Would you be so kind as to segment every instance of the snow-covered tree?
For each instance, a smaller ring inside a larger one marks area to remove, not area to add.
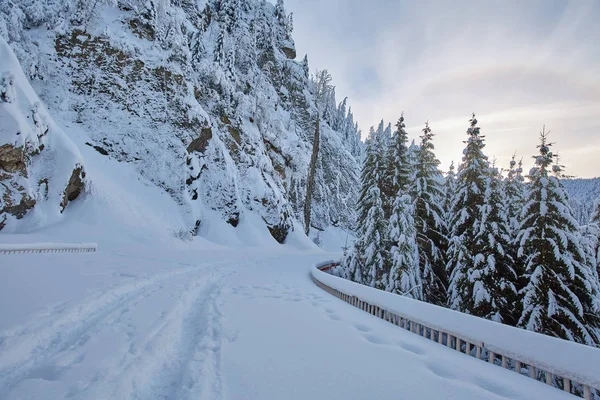
[[[389,256],[391,261],[390,273],[382,278],[386,286],[384,290],[421,300],[423,299],[421,276],[419,269],[419,258],[414,217],[414,206],[409,195],[399,193],[395,200],[389,227],[389,239],[392,245]]]
[[[452,213],[452,207],[456,193],[456,176],[454,162],[452,161],[448,171],[444,179],[443,189],[444,193],[443,203],[444,216],[444,220],[446,228],[446,236],[449,237],[449,230],[451,225]]]
[[[413,167],[414,173],[414,178],[409,186],[409,192],[414,204],[414,216],[419,254],[419,268],[423,283],[423,299],[430,303],[438,305],[447,305],[447,281],[444,252],[446,248],[445,227],[443,204],[444,191],[441,183],[443,178],[438,168],[439,162],[435,156],[434,151],[433,139],[434,135],[427,123],[422,131],[421,141],[416,154],[416,162]]]
[[[378,187],[378,182],[382,169],[381,160],[378,154],[375,131],[372,127],[367,143],[367,149],[361,172],[361,186],[357,209],[357,221],[356,240],[353,248],[343,262],[346,278],[375,287],[376,281],[385,273],[385,241],[387,225],[381,209],[381,216],[379,212],[382,207],[381,194]],[[379,255],[384,258],[379,260]]]
[[[596,269],[596,275],[599,280],[600,285],[600,200],[596,202],[591,218],[591,222],[587,226],[587,235],[588,239],[586,253],[588,256],[588,265],[590,265]]]
[[[450,212],[451,216],[450,223],[451,228],[447,253],[447,269],[449,277],[448,304],[451,308],[468,313],[473,307],[475,302],[474,293],[474,284],[480,273],[476,267],[475,261],[481,259],[475,246],[476,239],[481,223],[481,210],[485,202],[485,196],[489,174],[489,165],[487,157],[483,154],[484,138],[481,134],[474,113],[467,131],[468,137],[461,164],[458,169],[456,185],[456,191]]]
[[[559,179],[552,172],[560,176],[561,166],[552,165],[556,156],[551,150],[552,143],[548,143],[546,131],[542,131],[539,146],[539,155],[535,156],[535,165],[529,173],[530,182],[525,205],[521,214],[522,220],[518,236],[520,245],[519,255],[524,257],[527,283],[521,294],[523,298],[523,311],[519,324],[526,329],[590,345],[600,345],[600,295],[598,281],[592,267],[586,264],[585,255],[578,232],[577,223],[568,204],[568,199]]]
[[[505,212],[508,217],[511,242],[509,251],[514,262],[514,269],[518,278],[516,284],[517,291],[519,291],[526,285],[525,273],[523,268],[524,262],[518,255],[518,250],[519,246],[517,237],[520,225],[520,217],[524,206],[526,187],[524,181],[522,165],[522,158],[517,163],[515,154],[513,155],[507,171],[507,175],[503,182],[505,195],[506,195]],[[515,314],[517,321],[521,311],[520,304],[515,309]]]
[[[385,169],[382,182],[380,188],[384,196],[384,211],[389,219],[393,207],[393,203],[400,192],[405,193],[407,189],[410,179],[411,169],[408,158],[408,136],[405,129],[404,116],[402,113],[396,125],[396,130],[390,140],[390,144],[386,146],[386,140],[382,138],[379,142],[382,149],[381,159],[385,161]],[[380,128],[383,129],[383,120],[380,124]]]
[[[377,186],[372,186],[369,191],[369,195],[372,206],[367,214],[367,222],[364,229],[363,241],[363,245],[365,249],[364,256],[365,266],[364,264],[363,280],[364,284],[382,289],[384,288],[385,283],[383,278],[389,273],[388,257],[386,248],[387,226],[387,221],[385,220],[382,205],[381,194]]]
[[[512,232],[517,232],[519,225],[519,221],[521,212],[524,205],[525,187],[522,166],[522,159],[517,162],[515,159],[517,155],[513,155],[507,171],[507,176],[504,182],[507,199],[507,210],[510,222],[510,225]]]
[[[492,168],[486,184],[484,203],[481,209],[481,217],[479,229],[476,234],[474,247],[476,251],[473,268],[471,272],[472,290],[472,303],[469,306],[471,314],[516,326],[520,313],[517,289],[518,285],[518,274],[515,268],[515,262],[511,250],[513,245],[509,217],[507,211],[507,198],[498,169]]]

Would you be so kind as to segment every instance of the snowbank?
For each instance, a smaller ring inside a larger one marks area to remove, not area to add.
[[[312,268],[311,273],[315,279],[328,286],[349,295],[355,296],[371,304],[393,313],[397,314],[434,329],[443,331],[472,343],[482,343],[488,350],[522,362],[591,387],[600,388],[600,349],[516,328],[465,314],[405,297],[382,291],[333,276],[319,270],[322,263]]]

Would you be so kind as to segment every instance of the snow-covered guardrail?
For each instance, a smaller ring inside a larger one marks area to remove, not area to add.
[[[600,397],[600,349],[540,334],[487,320],[358,284],[323,272],[339,264],[329,261],[315,265],[311,271],[313,281],[324,290],[350,304],[377,317],[460,352],[544,382],[554,387],[590,400],[594,392]]]
[[[86,252],[95,252],[97,249],[97,244],[93,243],[30,243],[4,244],[0,243],[0,254],[19,254],[42,253],[63,253]]]

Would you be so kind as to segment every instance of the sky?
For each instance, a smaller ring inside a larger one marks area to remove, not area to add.
[[[443,170],[447,170],[451,161],[460,162],[471,114],[475,112],[487,144],[485,152],[500,167],[507,167],[512,154],[524,159],[526,173],[532,164],[540,132],[545,124],[567,174],[585,178],[600,176],[600,22],[600,0],[453,1],[437,0],[408,1],[394,0],[285,0],[287,12],[293,12],[295,41],[299,60],[307,53],[311,72],[326,68],[332,74],[338,101],[347,96],[355,117],[365,134],[382,119],[394,125],[403,111],[409,137],[417,139],[426,120],[436,135],[434,145]]]

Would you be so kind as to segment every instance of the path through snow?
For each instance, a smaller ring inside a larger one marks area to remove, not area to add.
[[[0,399],[308,399],[422,398],[467,399],[554,399],[570,397],[542,384],[464,356],[398,328],[358,310],[320,290],[309,280],[309,266],[328,257],[322,254],[248,251],[171,251],[56,255],[16,255],[3,257],[0,269],[0,317],[4,321],[0,335]]]

